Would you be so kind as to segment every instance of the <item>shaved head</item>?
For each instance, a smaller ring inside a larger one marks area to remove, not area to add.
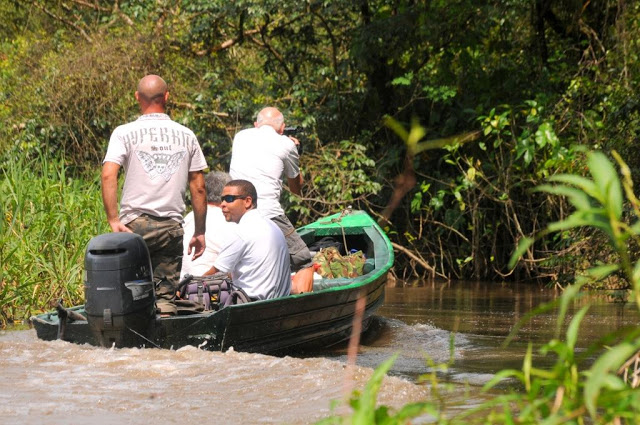
[[[283,115],[277,108],[273,107],[266,107],[258,113],[256,122],[254,127],[260,127],[264,125],[268,125],[274,128],[277,132],[281,133],[284,129],[284,119]]]
[[[139,97],[139,100],[147,104],[155,104],[164,105],[166,100],[165,98],[167,93],[167,84],[162,78],[156,75],[147,75],[140,80],[137,87],[137,93]]]

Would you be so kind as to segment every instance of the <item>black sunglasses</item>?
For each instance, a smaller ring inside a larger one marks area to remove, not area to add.
[[[225,196],[221,196],[222,201],[226,202],[227,203],[231,203],[235,201],[237,199],[243,199],[247,198],[247,196],[237,195],[223,195]]]

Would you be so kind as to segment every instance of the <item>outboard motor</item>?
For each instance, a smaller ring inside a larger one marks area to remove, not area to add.
[[[89,325],[97,342],[103,347],[138,347],[149,344],[153,339],[155,320],[155,292],[151,262],[147,246],[142,236],[132,233],[121,232],[104,234],[95,237],[89,242],[85,256],[85,309]]]

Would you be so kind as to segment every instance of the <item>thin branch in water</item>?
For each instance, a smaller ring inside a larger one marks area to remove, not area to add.
[[[445,279],[449,279],[444,275],[436,271],[436,269],[432,266],[418,254],[396,243],[392,242],[392,247],[396,250],[403,253],[409,257],[430,273],[432,278],[436,276],[436,275]]]

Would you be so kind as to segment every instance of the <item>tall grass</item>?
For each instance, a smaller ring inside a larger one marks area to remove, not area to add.
[[[73,178],[68,174],[64,159],[51,159],[47,154],[41,154],[33,159],[11,158],[2,163],[0,170],[0,200],[2,207],[0,235],[0,319],[3,325],[27,319],[31,315],[51,308],[57,299],[63,299],[66,305],[78,304],[83,298],[83,261],[86,244],[94,235],[108,231],[102,207],[98,172],[86,179]]]

